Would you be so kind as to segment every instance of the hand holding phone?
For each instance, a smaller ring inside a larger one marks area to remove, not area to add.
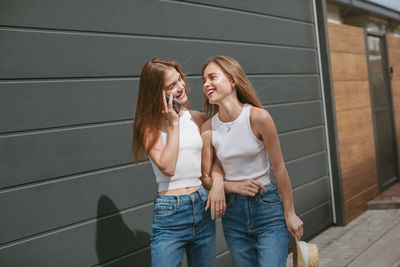
[[[182,103],[175,99],[172,99],[172,104],[173,108],[177,114],[179,114],[181,107]],[[166,100],[168,104],[169,102],[169,97],[170,96],[166,95]]]

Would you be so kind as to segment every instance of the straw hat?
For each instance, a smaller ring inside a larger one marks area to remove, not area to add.
[[[293,266],[296,267],[318,267],[319,265],[319,256],[318,249],[316,245],[312,243],[308,243],[303,241],[298,241],[296,237],[295,240],[295,246],[293,249]]]

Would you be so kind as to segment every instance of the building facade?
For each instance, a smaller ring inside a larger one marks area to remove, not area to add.
[[[166,1],[146,0],[88,1],[4,0],[0,3],[0,207],[2,217],[0,224],[0,266],[150,266],[150,240],[153,200],[157,187],[149,162],[134,164],[131,153],[132,123],[141,68],[147,60],[157,57],[179,61],[189,80],[191,108],[201,110],[203,98],[200,70],[203,63],[217,54],[229,55],[240,62],[257,91],[263,105],[271,114],[276,124],[286,164],[292,184],[296,211],[305,224],[305,239],[311,238],[333,224],[342,225],[349,219],[346,207],[347,193],[346,167],[340,142],[352,134],[342,135],[342,125],[346,128],[359,119],[353,118],[344,125],[340,105],[354,106],[345,99],[343,105],[336,97],[336,72],[334,52],[339,51],[332,42],[330,53],[328,37],[337,29],[325,21],[329,14],[325,1],[300,0],[248,1]],[[222,232],[221,223],[217,222],[217,266],[233,266]],[[369,144],[372,137],[371,123],[358,127],[368,132]],[[367,76],[364,72],[360,86],[365,92]],[[345,95],[358,84],[352,84],[344,89]],[[356,163],[370,168],[372,152],[368,162]],[[362,190],[369,190],[377,178],[371,175],[371,185]],[[365,56],[360,49],[348,53]],[[373,106],[365,104],[361,108],[373,110]],[[395,59],[399,50],[392,49]],[[398,47],[396,38],[390,43]],[[379,186],[373,189],[376,194]]]

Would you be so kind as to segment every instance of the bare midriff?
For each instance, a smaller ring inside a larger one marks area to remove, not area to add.
[[[192,187],[187,187],[175,189],[168,190],[162,191],[157,194],[162,195],[170,195],[174,196],[181,195],[185,195],[190,194],[194,192],[200,188],[200,186],[194,186]]]

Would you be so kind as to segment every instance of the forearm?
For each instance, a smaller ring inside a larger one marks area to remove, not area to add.
[[[177,161],[178,157],[179,145],[179,124],[173,124],[168,127],[168,135],[166,144],[164,150],[161,155],[160,158],[159,163],[159,167],[162,172],[167,175],[172,176],[174,175]]]
[[[211,172],[212,181],[213,185],[216,184],[223,185],[224,183],[224,173],[221,165],[219,161],[215,155],[214,155],[213,159],[213,163],[212,167]]]
[[[201,178],[202,183],[205,189],[206,188],[207,190],[211,190],[213,184],[213,180],[212,179],[209,175],[205,175],[203,174]]]
[[[293,215],[295,215],[295,213],[293,201],[293,196],[292,191],[291,184],[287,171],[285,167],[283,167],[279,170],[275,171],[275,173],[277,180],[282,199],[285,216],[286,217]]]

